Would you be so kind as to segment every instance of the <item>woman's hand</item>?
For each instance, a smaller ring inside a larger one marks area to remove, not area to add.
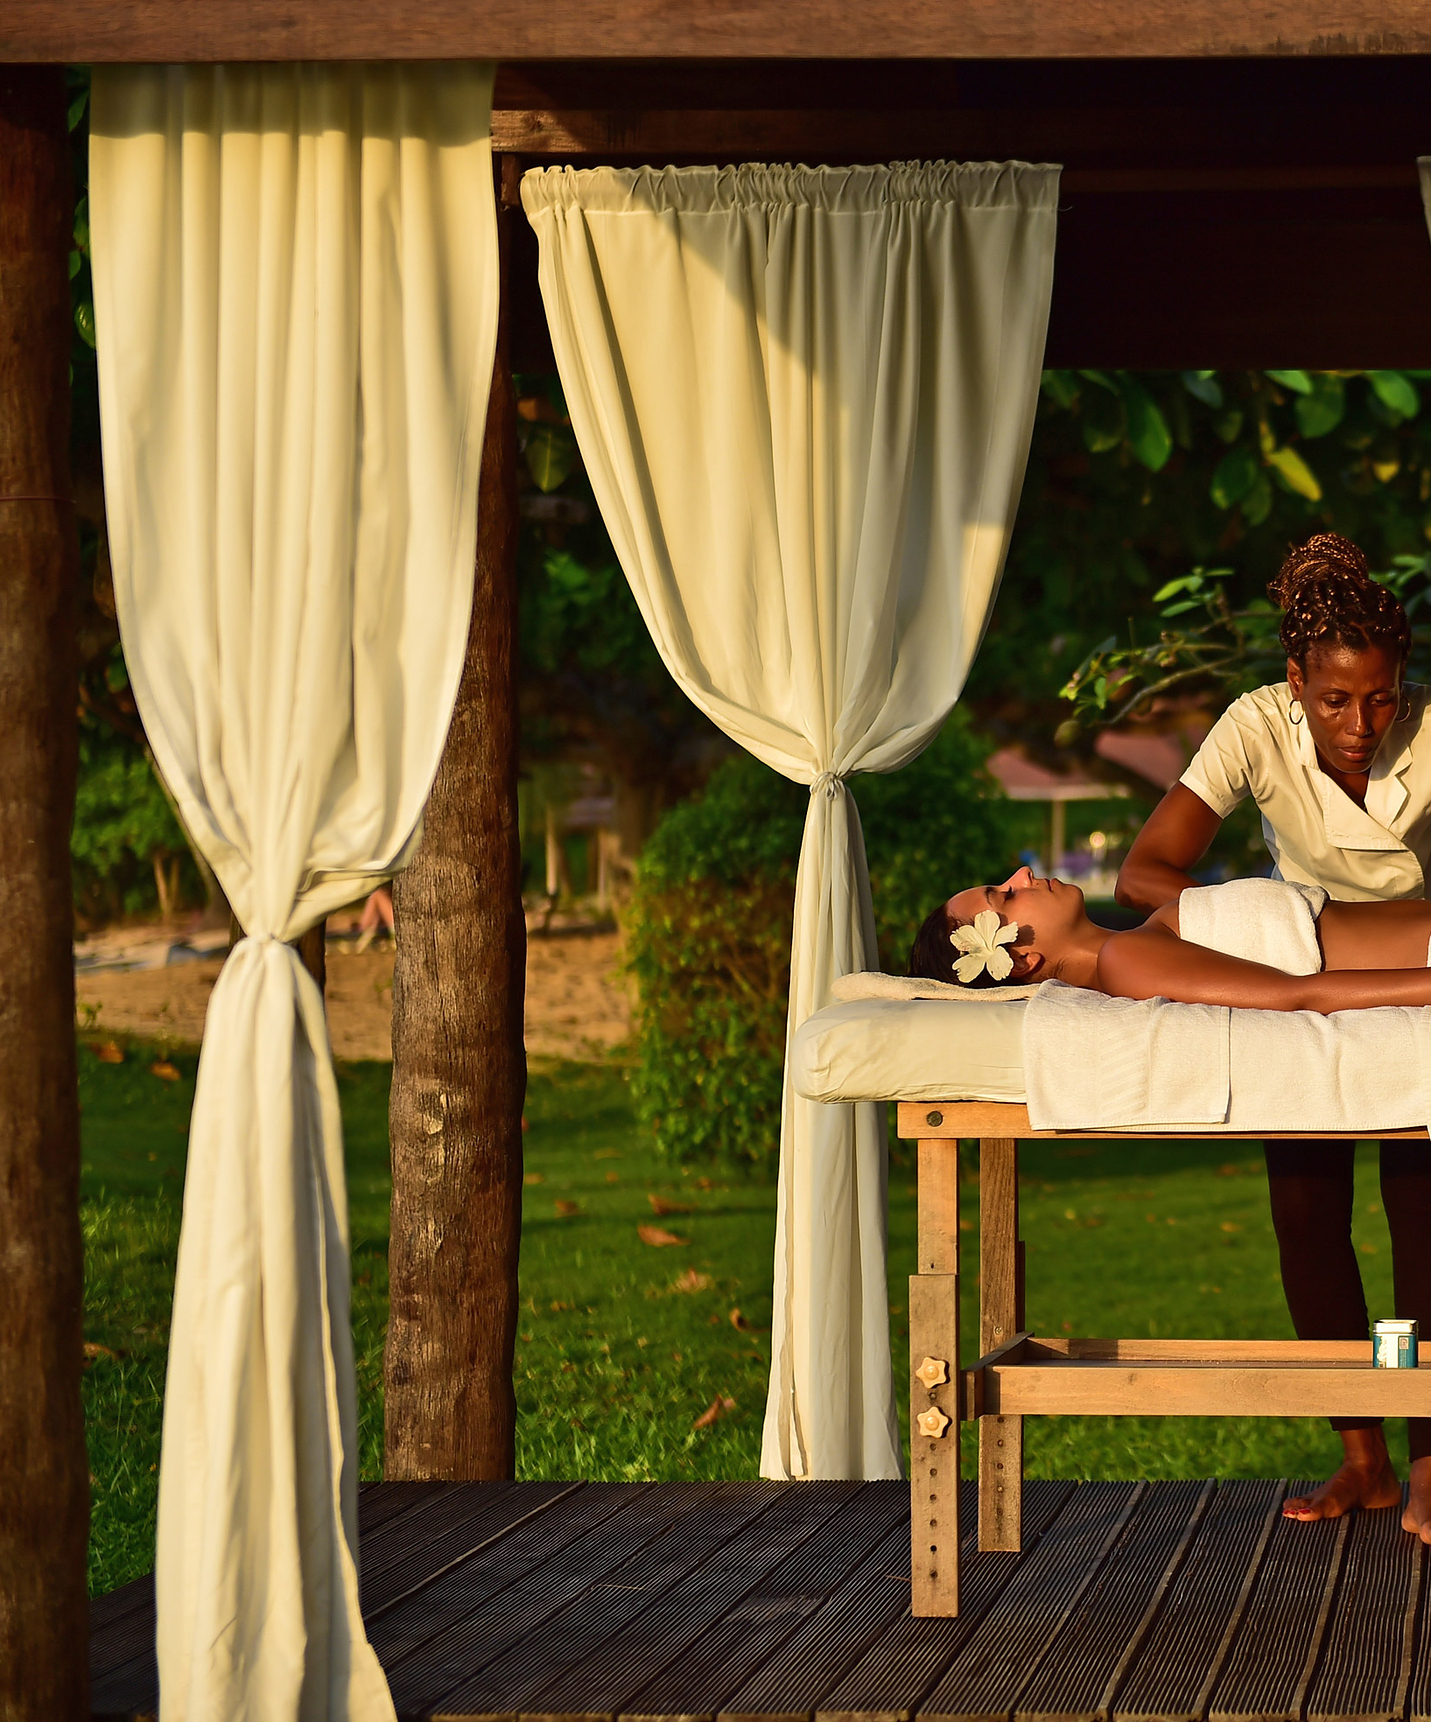
[[[1165,795],[1139,833],[1119,873],[1114,896],[1120,905],[1152,911],[1176,899],[1183,890],[1197,886],[1188,870],[1202,859],[1222,823],[1221,819],[1193,790],[1178,782]]]

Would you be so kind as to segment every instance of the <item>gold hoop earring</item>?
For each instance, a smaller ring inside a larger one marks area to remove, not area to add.
[[[1397,713],[1396,722],[1404,721],[1411,716],[1411,703],[1409,697],[1407,697],[1403,708],[1399,708]]]
[[[1301,699],[1293,699],[1290,703],[1288,712],[1289,722],[1294,726],[1298,726],[1303,722],[1305,714]]]

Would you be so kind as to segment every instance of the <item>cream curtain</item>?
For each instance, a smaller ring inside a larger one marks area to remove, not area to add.
[[[478,469],[495,340],[498,281],[489,130],[491,67],[312,66],[97,69],[94,77],[90,191],[107,512],[119,617],[134,693],[159,765],[245,929],[212,994],[193,1112],[165,1405],[156,1574],[162,1717],[267,1722],[392,1718],[392,1702],[357,1609],[356,1414],[341,1127],[321,996],[287,941],[409,860],[454,701],[470,613]]]
[[[826,1001],[833,978],[877,963],[859,818],[845,786],[851,772],[897,769],[927,745],[958,696],[990,610],[1022,479],[1037,392],[1051,284],[1058,169],[1023,165],[904,165],[889,167],[530,171],[523,200],[540,240],[542,289],[572,421],[602,513],[649,630],[679,686],[727,733],[772,767],[812,788],[797,879],[790,1030]],[[898,1477],[902,1468],[891,1380],[885,1237],[886,1153],[882,1108],[812,1104],[795,1096],[786,1078],[781,1135],[772,1371],[762,1461],[765,1476]]]

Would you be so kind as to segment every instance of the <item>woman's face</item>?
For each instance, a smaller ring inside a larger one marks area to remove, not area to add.
[[[1395,719],[1401,701],[1400,660],[1382,646],[1358,650],[1341,646],[1309,652],[1305,672],[1289,658],[1286,672],[1293,697],[1301,701],[1310,736],[1325,765],[1337,773],[1356,776],[1367,772],[1384,736]]]
[[[1018,924],[1020,934],[1014,951],[1016,967],[1012,981],[1028,971],[1027,959],[1037,953],[1047,964],[1055,961],[1084,917],[1084,895],[1077,886],[1054,878],[1039,878],[1026,866],[1020,868],[1000,885],[971,887],[950,897],[946,910],[961,923],[970,923],[979,912],[991,909],[998,913],[1002,922]]]

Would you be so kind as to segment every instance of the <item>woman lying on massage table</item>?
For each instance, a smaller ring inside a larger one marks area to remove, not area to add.
[[[1060,880],[1037,878],[1025,866],[999,885],[971,887],[952,896],[926,919],[911,950],[910,974],[974,987],[1056,980],[1115,996],[1324,1014],[1370,1006],[1431,1006],[1431,901],[1325,902],[1307,887],[1264,880],[1195,889],[1157,910],[1140,929],[1113,932],[1089,920],[1080,888]],[[1316,1495],[1288,1503],[1293,1517],[1336,1517],[1356,1506],[1387,1507],[1400,1502],[1400,1489],[1378,1424],[1342,1430],[1348,1461]],[[1218,916],[1218,900],[1251,884],[1269,904],[1304,925],[1304,973],[1290,973],[1247,958],[1266,939],[1259,915]],[[1431,1458],[1413,1453],[1410,1498],[1402,1523],[1431,1543]],[[1192,931],[1206,937],[1215,925],[1218,945],[1193,942]]]

